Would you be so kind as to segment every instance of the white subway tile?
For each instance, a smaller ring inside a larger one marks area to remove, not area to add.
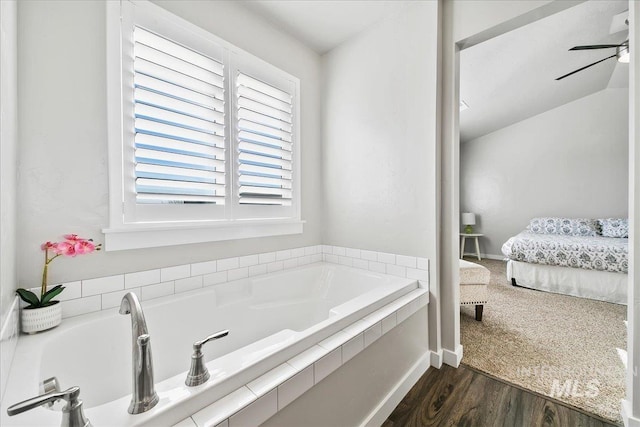
[[[270,252],[266,253],[263,253],[259,254],[259,263],[261,264],[265,264],[270,263],[276,261],[276,253],[274,252]]]
[[[388,264],[395,264],[395,262],[396,256],[393,254],[378,252],[377,257],[378,255],[378,262],[380,262]]]
[[[416,312],[419,307],[418,299],[416,299],[397,310],[397,322],[398,324],[402,322]]]
[[[304,255],[309,255],[307,256],[313,255],[318,253],[322,253],[322,249],[320,244],[320,250],[318,250],[319,246],[309,246],[304,248]]]
[[[419,288],[424,289],[429,289],[429,280],[418,280],[418,282]]]
[[[346,256],[346,248],[337,246],[334,246],[332,251],[333,255],[344,256]]]
[[[124,289],[124,275],[113,275],[115,276],[110,276],[93,279],[83,280],[82,283],[82,296],[84,297],[106,293]]]
[[[342,349],[339,347],[330,352],[314,363],[314,378],[315,384],[319,383],[323,379],[336,370],[341,366],[342,362]]]
[[[131,288],[126,290],[116,291],[118,292],[105,293],[101,295],[101,309],[103,310],[114,307],[119,307],[121,303],[123,296],[129,292],[133,292],[137,295],[140,295],[140,288]]]
[[[80,298],[67,301],[63,301],[59,304],[62,304],[62,317],[65,318],[89,313],[101,310],[101,295],[95,295],[88,297]]]
[[[352,258],[345,256],[338,256],[338,263],[342,265],[351,266],[353,265],[353,258]]]
[[[353,267],[357,268],[362,269],[368,270],[368,261],[361,259],[353,259]]]
[[[311,256],[309,256],[305,255],[305,256],[299,258],[298,261],[298,265],[300,266],[307,265],[311,263]]]
[[[417,268],[423,270],[428,270],[429,268],[429,262],[427,258],[422,258],[418,257],[417,260]]]
[[[375,272],[382,273],[386,273],[386,267],[384,263],[379,262],[369,261],[369,270]]]
[[[283,261],[291,258],[291,250],[282,250],[276,252],[276,260],[279,261]]]
[[[311,365],[322,357],[328,353],[328,351],[326,348],[315,345],[310,348],[299,354],[286,362],[297,370],[295,371],[300,371],[307,367]]]
[[[360,333],[342,345],[342,356],[343,364],[352,358],[364,349],[364,334]]]
[[[210,261],[195,263],[191,264],[191,276],[196,276],[213,273],[217,272],[217,262],[214,260]]]
[[[346,248],[346,256],[354,258],[360,258],[361,256],[361,250],[359,249]]]
[[[247,387],[243,386],[192,415],[192,418],[198,426],[206,426],[217,425],[224,422],[230,415],[238,411],[238,409],[247,406],[257,398]]]
[[[201,288],[203,287],[203,276],[196,276],[188,278],[180,279],[176,280],[174,284],[175,288],[175,293],[179,293]]]
[[[161,282],[161,274],[160,269],[155,269],[153,270],[149,270],[125,274],[125,288],[134,288],[148,285],[152,284],[156,284]]]
[[[275,262],[274,262],[267,264],[267,271],[269,272],[273,272],[283,270],[283,262],[281,261],[277,261]]]
[[[321,250],[323,254],[332,254],[333,252],[333,247],[329,245],[322,245]]]
[[[64,289],[55,299],[62,301],[67,301],[73,299],[80,298],[82,295],[82,281],[75,281],[73,282],[63,283]],[[50,285],[47,289],[51,289]]]
[[[396,264],[402,266],[412,268],[416,268],[417,264],[417,260],[416,257],[410,256],[400,255],[396,255]]]
[[[330,254],[324,254],[324,261],[327,262],[337,264],[339,263],[339,256]]]
[[[282,384],[278,386],[278,410],[281,410],[300,396],[314,385],[314,379],[313,366],[309,366]]]
[[[280,384],[287,380],[297,373],[296,369],[287,363],[284,363],[271,370],[246,385],[255,395],[259,397],[276,388]]]
[[[311,256],[311,262],[314,263],[323,261],[323,255],[319,253],[316,254],[312,255]]]
[[[386,267],[386,273],[392,275],[402,277],[406,277],[406,267],[397,265],[387,264]]]
[[[334,350],[334,349],[339,347],[352,337],[346,333],[342,331],[340,331],[335,334],[318,343],[318,345],[330,351]]]
[[[249,255],[240,257],[239,260],[239,266],[242,267],[248,267],[256,265],[260,264],[259,263],[259,255],[257,254],[252,254],[254,255]]]
[[[259,275],[266,274],[267,272],[267,265],[265,264],[262,264],[258,265],[249,267],[249,276],[251,277]]]
[[[187,418],[178,423],[175,424],[171,427],[198,427],[193,420],[189,417],[190,418]]]
[[[187,265],[182,265],[164,268],[161,269],[161,282],[166,282],[178,279],[190,277],[191,273],[190,272],[190,264],[185,264]]]
[[[247,267],[241,267],[243,268],[238,268],[229,270],[228,273],[228,281],[238,280],[243,278],[247,278],[249,275],[249,268]]]
[[[353,337],[357,335],[365,330],[367,326],[364,320],[358,320],[357,322],[353,323],[342,330],[344,332],[350,336],[351,337]]]
[[[393,312],[393,313],[386,317],[381,320],[382,334],[386,333],[392,329],[397,325],[396,312]]]
[[[278,410],[278,399],[277,390],[272,390],[272,391],[259,398],[244,408],[233,415],[229,419],[229,427],[235,427],[258,426],[274,415],[275,415]]]
[[[305,255],[305,249],[301,247],[302,248],[296,248],[291,250],[291,256],[294,257],[301,257]]]
[[[214,273],[208,274],[203,276],[203,286],[210,286],[222,283],[227,282],[227,271],[223,271],[221,272]]]
[[[295,268],[297,267],[299,263],[299,259],[297,258],[290,258],[292,259],[285,260],[283,263],[283,267],[285,270],[288,269]]]
[[[370,261],[378,261],[377,252],[365,250],[361,250],[361,258]]]
[[[217,271],[224,271],[239,268],[239,258],[237,257],[231,257],[233,258],[228,258],[217,260]]]
[[[426,293],[420,296],[419,299],[419,306],[422,307],[427,306],[429,302],[429,294],[427,291]]]
[[[377,339],[381,337],[382,333],[382,329],[381,322],[377,322],[372,326],[366,330],[365,329],[364,336],[364,343],[365,347],[367,347],[377,340]]]
[[[174,281],[170,281],[154,285],[149,285],[141,288],[141,294],[140,299],[145,301],[160,297],[169,295],[174,294]]]
[[[419,280],[428,280],[428,271],[408,268],[407,271],[407,278]]]

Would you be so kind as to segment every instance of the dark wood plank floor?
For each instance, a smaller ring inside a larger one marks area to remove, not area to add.
[[[385,422],[382,427],[455,426],[481,427],[490,426],[501,426],[516,427],[523,426],[614,427],[612,425],[540,396],[502,382],[462,366],[457,369],[444,365],[440,370],[431,368],[416,384],[404,398]]]

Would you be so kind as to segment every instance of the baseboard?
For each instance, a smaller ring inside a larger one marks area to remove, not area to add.
[[[430,353],[430,360],[431,366],[436,368],[439,369],[442,367],[443,361],[443,351],[441,348],[440,350],[436,352],[432,351]]]
[[[361,427],[376,427],[381,426],[413,386],[420,378],[431,366],[431,351],[423,355],[411,368],[407,373],[386,396],[383,400],[366,418],[361,425]]]
[[[481,253],[481,258],[485,259],[500,260],[500,261],[505,260],[506,257],[504,255],[500,255],[488,254]],[[477,260],[477,253],[470,253],[464,252],[464,257],[475,259]]]
[[[455,351],[448,350],[443,348],[443,360],[444,364],[457,368],[462,360],[463,354],[463,346],[459,345]]]
[[[623,399],[621,402],[621,414],[625,427],[640,427],[640,418],[636,418],[631,415],[632,411],[629,400]]]

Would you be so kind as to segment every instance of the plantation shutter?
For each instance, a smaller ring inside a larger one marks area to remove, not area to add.
[[[238,201],[243,205],[292,206],[293,111],[293,98],[292,94],[238,71],[236,78],[236,102],[238,189]]]
[[[137,204],[225,204],[225,99],[223,63],[144,29],[136,26],[134,32],[135,189]]]

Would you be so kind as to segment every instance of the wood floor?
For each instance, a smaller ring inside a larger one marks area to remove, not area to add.
[[[483,427],[487,426],[530,427],[537,426],[606,427],[614,426],[598,419],[516,387],[507,384],[462,366],[457,369],[444,365],[440,370],[432,368],[417,382],[385,422],[382,427],[453,426]]]

